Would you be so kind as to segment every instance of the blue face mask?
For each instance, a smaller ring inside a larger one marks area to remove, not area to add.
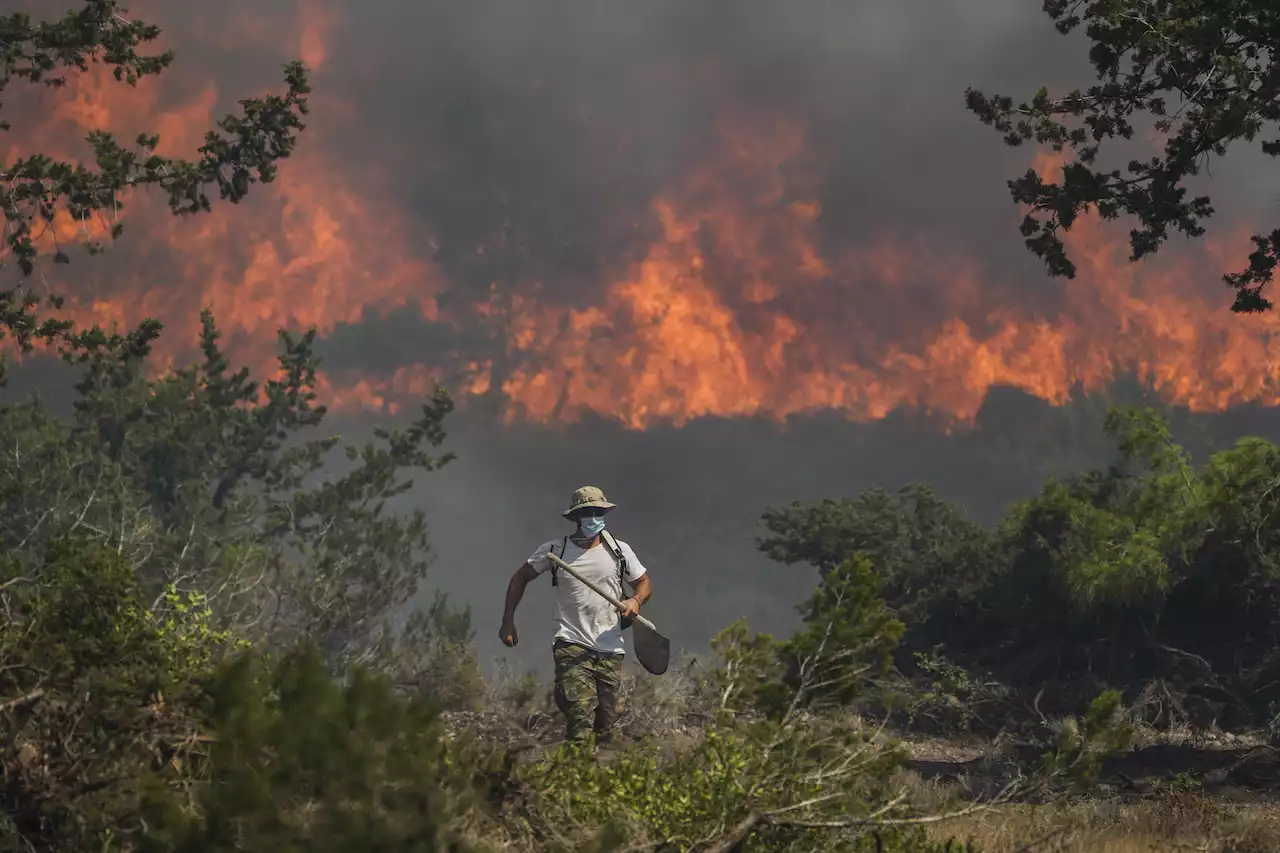
[[[579,519],[578,523],[581,534],[584,538],[592,539],[599,535],[605,529],[606,521],[603,515],[597,516],[585,516]]]

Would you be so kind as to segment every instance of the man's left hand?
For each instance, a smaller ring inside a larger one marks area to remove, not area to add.
[[[624,619],[630,619],[639,614],[640,608],[638,601],[634,598],[627,598],[620,602],[623,608],[620,616]]]

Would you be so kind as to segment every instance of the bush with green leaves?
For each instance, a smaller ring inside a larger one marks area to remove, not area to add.
[[[62,355],[81,371],[71,418],[58,418],[41,400],[0,405],[0,541],[19,562],[37,560],[43,542],[71,532],[95,537],[131,564],[156,610],[189,595],[203,596],[220,619],[219,630],[234,630],[238,637],[285,647],[304,641],[318,643],[337,673],[349,662],[389,664],[399,636],[394,623],[419,590],[431,563],[430,529],[422,511],[394,512],[388,505],[412,486],[411,473],[433,471],[452,460],[452,454],[434,452],[444,441],[443,421],[454,405],[444,390],[438,391],[413,421],[396,429],[378,429],[372,441],[342,447],[338,436],[308,437],[323,421],[327,410],[316,403],[315,331],[296,337],[282,332],[278,376],[259,385],[246,369],[233,370],[221,350],[214,318],[206,311],[199,341],[202,357],[196,364],[155,375],[148,356],[161,328],[150,321],[127,333],[109,335],[95,329],[62,337]],[[458,633],[450,623],[467,617],[446,606],[434,616],[408,626],[419,639],[431,640],[430,630]],[[334,454],[343,450],[345,468],[335,469]]]
[[[947,658],[941,645],[927,652],[915,652],[911,669],[912,680],[887,680],[879,685],[876,696],[887,710],[895,711],[909,729],[950,735],[985,733],[1007,729],[1011,700],[1016,698],[1008,686],[993,678],[977,674]]]
[[[447,748],[436,707],[423,697],[399,695],[387,678],[356,668],[342,682],[334,681],[322,656],[312,648],[287,655],[274,665],[247,654],[223,667],[207,689],[208,723],[212,743],[200,778],[182,798],[163,786],[150,785],[144,809],[146,829],[136,849],[142,853],[211,853],[242,850],[273,851],[463,851],[475,849],[465,838],[471,794],[470,767]]]
[[[884,674],[891,666],[893,654],[900,642],[905,626],[886,604],[881,593],[883,584],[865,555],[857,554],[827,573],[807,603],[801,607],[804,627],[780,646],[780,652],[787,667],[786,683],[794,689],[791,707],[830,704],[846,704],[856,697],[868,681]]]
[[[745,618],[740,618],[714,636],[709,643],[720,664],[699,675],[699,687],[710,707],[718,711],[749,713],[765,708],[777,708],[783,705],[788,695],[781,680],[786,668],[781,655],[779,642],[770,634],[752,632]]]
[[[437,592],[427,606],[414,609],[406,621],[387,637],[386,646],[373,657],[380,669],[392,674],[398,687],[430,699],[446,711],[475,711],[490,694],[472,646],[475,633],[468,607],[454,605],[447,594]]]
[[[866,557],[858,554],[827,572],[808,601],[800,607],[803,621],[800,630],[783,642],[767,634],[751,634],[744,619],[733,623],[710,641],[722,664],[703,676],[703,689],[717,708],[761,712],[782,718],[798,710],[844,705],[856,698],[867,683],[887,672],[904,629],[880,594],[883,585]]]
[[[1132,740],[1133,729],[1125,718],[1121,694],[1115,690],[1105,690],[1092,700],[1079,720],[1070,717],[1058,726],[1052,749],[1045,756],[1044,766],[1047,776],[1061,778],[1078,786],[1091,786],[1096,780],[1103,760],[1127,748]]]
[[[767,509],[761,519],[766,532],[757,545],[766,555],[787,565],[805,563],[815,566],[824,575],[860,553],[870,561],[887,603],[905,624],[954,622],[952,628],[963,631],[964,621],[955,619],[960,603],[988,581],[988,575],[1002,563],[1001,543],[994,533],[971,520],[958,508],[946,502],[932,487],[910,484],[894,494],[879,488],[868,489],[855,498],[801,503]],[[912,654],[933,647],[918,634],[906,632],[898,662],[909,661]]]
[[[580,849],[590,839],[658,851],[715,850],[808,851],[812,849],[922,851],[943,849],[909,826],[894,828],[891,815],[901,801],[895,802],[887,779],[900,758],[892,750],[870,743],[862,734],[833,725],[784,726],[776,722],[722,723],[712,727],[692,746],[665,754],[636,748],[604,764],[572,746],[564,746],[528,767],[521,779],[536,792],[527,829],[532,846],[548,850]]]
[[[1008,643],[971,644],[976,661],[1002,670],[1010,680],[1029,685],[1058,681],[1075,687],[1078,695],[1110,686],[1122,687],[1132,699],[1150,680],[1163,679],[1240,711],[1258,712],[1274,692],[1276,634],[1269,614],[1280,590],[1261,546],[1273,527],[1271,485],[1280,479],[1280,456],[1269,443],[1249,438],[1213,455],[1199,472],[1171,438],[1163,420],[1149,410],[1116,411],[1107,423],[1120,451],[1112,467],[1046,486],[1041,495],[1014,508],[1002,526],[1001,534],[1011,546],[1011,564],[977,601],[985,608],[984,630]]]
[[[0,563],[0,602],[7,617],[0,627],[0,732],[6,745],[0,753],[0,851],[80,851],[289,849],[471,850],[461,839],[473,814],[471,788],[486,754],[463,739],[450,747],[443,737],[436,704],[424,695],[398,692],[387,676],[355,668],[336,681],[322,654],[311,648],[273,662],[211,626],[211,609],[197,597],[166,593],[172,602],[161,614],[150,610],[135,571],[120,555],[89,536],[49,542],[37,572],[11,558]]]
[[[875,490],[853,501],[798,505],[767,513],[761,549],[785,562],[806,561],[827,570],[856,554],[865,554],[889,591],[888,603],[906,625],[897,665],[922,683],[936,680],[917,666],[921,654],[943,649],[950,664],[985,682],[1005,685],[1028,699],[1039,695],[1044,712],[1070,713],[1110,686],[1132,701],[1154,682],[1170,685],[1225,724],[1263,723],[1272,704],[1280,706],[1280,632],[1273,616],[1280,604],[1280,576],[1273,553],[1280,539],[1280,447],[1259,438],[1247,438],[1213,454],[1198,470],[1186,450],[1173,441],[1166,419],[1150,408],[1114,409],[1104,424],[1118,451],[1110,467],[1047,482],[1039,495],[1015,505],[991,531],[975,531],[958,510],[939,507],[913,491],[895,502]]]
[[[84,536],[47,542],[38,567],[9,558],[0,562],[0,604],[6,617],[0,630],[0,735],[5,745],[0,755],[4,781],[0,791],[0,850],[74,851],[112,848],[139,828],[136,778],[150,773],[172,783],[185,775],[187,756],[198,747],[202,732],[195,706],[201,683],[228,639],[210,628],[210,614],[202,607],[173,608],[159,615],[149,609],[133,569],[114,551]]]
[[[313,333],[297,339],[282,334],[281,377],[258,387],[244,370],[232,372],[220,351],[212,317],[205,314],[201,363],[151,378],[146,360],[159,327],[149,324],[123,336],[92,331],[63,337],[63,354],[83,370],[72,416],[60,420],[40,400],[0,406],[0,532],[6,577],[0,590],[10,610],[4,638],[12,707],[16,744],[8,759],[19,781],[9,787],[12,820],[29,822],[12,837],[42,839],[46,850],[130,843],[140,821],[127,782],[150,768],[173,784],[186,784],[206,766],[202,680],[228,650],[278,650],[313,643],[332,678],[346,678],[354,666],[377,669],[402,690],[451,708],[470,707],[484,694],[468,611],[439,595],[429,607],[402,616],[431,563],[429,530],[423,513],[395,514],[388,504],[410,486],[406,471],[436,469],[452,457],[432,452],[445,438],[440,422],[453,405],[442,391],[404,428],[379,430],[373,442],[347,448],[347,470],[325,475],[327,455],[339,444],[336,436],[309,440],[299,433],[320,423],[325,409],[314,404]],[[96,741],[70,743],[83,721]],[[52,698],[69,690],[75,701]]]

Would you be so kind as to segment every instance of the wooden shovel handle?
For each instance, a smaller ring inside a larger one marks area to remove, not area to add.
[[[549,553],[548,557],[556,565],[567,572],[606,600],[621,613],[625,609],[619,600],[601,587],[584,577],[554,553]],[[633,618],[636,622],[653,631],[657,631],[656,626],[643,615],[638,614]]]

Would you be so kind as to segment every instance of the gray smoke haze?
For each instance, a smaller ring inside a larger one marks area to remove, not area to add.
[[[331,167],[366,189],[373,215],[390,212],[410,223],[411,251],[438,264],[450,284],[440,306],[464,318],[457,327],[427,323],[411,310],[339,325],[324,341],[329,367],[378,373],[462,351],[503,360],[504,329],[465,321],[469,305],[490,293],[517,293],[536,281],[538,300],[576,306],[596,305],[610,277],[640,259],[659,228],[651,203],[724,149],[723,120],[767,134],[779,118],[804,126],[804,148],[782,164],[790,191],[820,203],[819,239],[826,257],[888,237],[910,246],[923,263],[957,253],[982,261],[982,299],[962,306],[947,277],[923,272],[891,288],[853,288],[838,279],[779,296],[790,311],[812,318],[824,346],[871,358],[890,340],[912,343],[958,312],[976,327],[994,305],[1023,304],[1051,315],[1062,292],[1021,245],[1004,181],[1026,168],[1028,153],[1008,150],[963,108],[965,85],[1027,97],[1040,83],[1063,89],[1091,82],[1081,41],[1058,36],[1037,4],[1014,0],[706,0],[545,0],[335,0],[326,61],[315,76],[315,112],[303,144],[322,148]],[[537,544],[566,532],[559,513],[573,488],[593,482],[619,503],[615,531],[633,544],[656,578],[652,617],[692,651],[738,615],[762,630],[786,631],[795,623],[793,606],[813,588],[811,572],[767,564],[751,543],[765,504],[856,493],[860,488],[929,481],[987,521],[1045,477],[1104,457],[1096,413],[1058,412],[1017,392],[993,393],[973,435],[948,436],[907,414],[863,426],[824,415],[790,423],[712,420],[633,433],[601,420],[560,427],[502,425],[492,401],[475,403],[453,419],[449,444],[461,461],[424,481],[413,497],[432,513],[439,557],[434,584],[475,607],[481,656],[500,653],[495,634],[505,581]],[[137,6],[165,28],[180,55],[162,103],[182,103],[211,75],[225,103],[274,84],[280,62],[296,53],[298,21],[322,7],[275,0]],[[1212,188],[1218,209],[1243,215],[1274,210],[1274,186],[1248,179],[1261,162],[1251,154],[1223,165]],[[532,590],[522,610],[519,663],[542,666],[551,634],[546,584]],[[160,288],[195,288],[194,272],[162,257],[146,256]],[[136,265],[127,235],[107,264]],[[370,420],[338,419],[345,433],[368,430]],[[747,324],[752,308],[725,296]],[[1267,417],[1253,413],[1249,428],[1271,428]],[[709,256],[731,274],[735,259]],[[743,174],[744,200],[759,189]],[[94,287],[112,288],[85,271]]]
[[[820,164],[821,186],[796,188],[818,193],[824,248],[831,252],[882,234],[968,248],[997,270],[1023,279],[1036,270],[1009,229],[1015,221],[1002,180],[1026,164],[964,112],[961,95],[965,83],[1023,89],[1031,79],[1055,82],[1083,69],[1079,50],[1053,32],[1044,16],[1024,3],[843,2],[585,3],[524,4],[503,0],[463,4],[385,4],[363,13],[350,6],[351,34],[339,41],[332,68],[362,65],[361,123],[345,136],[351,159],[360,159],[370,137],[394,151],[393,162],[421,162],[404,177],[408,203],[440,245],[439,259],[460,295],[517,279],[541,281],[545,299],[588,305],[606,277],[644,249],[656,223],[647,205],[695,164],[718,155],[717,120],[734,112],[765,135],[778,117],[799,119],[805,128],[805,161]],[[834,286],[830,293],[874,311],[871,302]],[[493,252],[494,233],[501,233],[507,250]],[[370,63],[368,45],[377,43],[379,62]]]
[[[496,636],[505,584],[511,574],[540,542],[566,535],[570,526],[558,517],[574,487],[595,482],[621,507],[609,516],[611,529],[634,546],[654,577],[655,595],[645,612],[691,654],[704,654],[709,637],[744,615],[754,629],[784,635],[799,624],[795,607],[812,592],[817,575],[811,568],[771,563],[754,546],[765,505],[834,497],[851,497],[870,486],[894,489],[911,482],[930,483],[980,523],[993,523],[1011,503],[1037,493],[1046,479],[1109,463],[1115,453],[1100,429],[1106,405],[1095,397],[1059,409],[1009,389],[993,391],[973,431],[945,436],[926,420],[905,412],[871,424],[852,424],[838,417],[805,418],[780,431],[776,424],[752,420],[700,420],[680,429],[625,431],[603,421],[560,428],[504,427],[479,412],[464,412],[454,422],[449,443],[461,458],[423,481],[411,499],[429,509],[438,555],[431,586],[474,606],[478,651],[486,661],[505,660],[515,668],[548,671],[553,612],[549,583],[531,585],[518,618],[522,644],[514,652],[503,649]],[[1200,457],[1248,433],[1280,439],[1280,412],[1250,408],[1208,418],[1172,411],[1175,436]],[[1130,403],[1144,399],[1134,388],[1117,387],[1113,400]]]

